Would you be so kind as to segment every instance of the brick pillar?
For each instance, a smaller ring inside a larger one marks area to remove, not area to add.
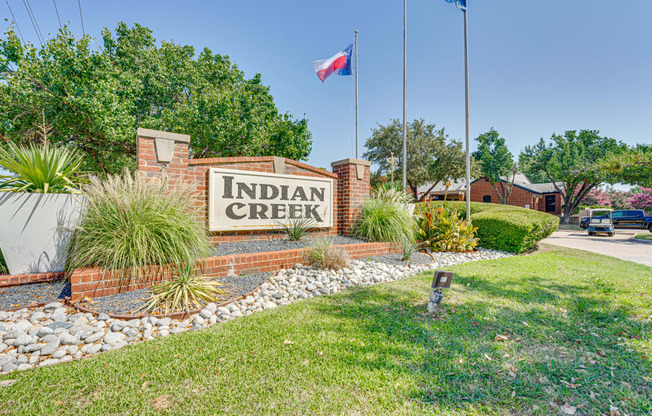
[[[362,203],[369,197],[370,191],[370,162],[356,159],[345,159],[331,163],[333,173],[338,174],[337,189],[337,217],[334,226],[338,234],[349,234],[354,221],[361,208]]]
[[[140,128],[137,129],[137,170],[144,173],[148,177],[154,177],[166,175],[172,184],[179,180],[184,181],[188,172],[188,165],[190,136],[186,135],[162,131]]]

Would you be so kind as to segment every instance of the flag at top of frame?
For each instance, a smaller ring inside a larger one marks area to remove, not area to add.
[[[449,3],[455,4],[456,7],[464,11],[467,9],[466,0],[444,0]]]

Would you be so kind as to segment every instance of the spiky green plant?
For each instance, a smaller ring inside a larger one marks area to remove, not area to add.
[[[138,174],[132,175],[126,169],[123,175],[110,176],[105,180],[92,176],[89,185],[83,187],[83,194],[88,200],[88,206],[80,224],[75,231],[68,256],[67,267],[72,270],[77,268],[100,267],[105,270],[117,270],[124,277],[140,276],[146,273],[154,279],[175,265],[194,263],[197,259],[208,255],[209,251],[205,227],[194,211],[191,186],[187,185],[168,186],[165,180],[148,179]]]
[[[353,231],[354,235],[369,241],[392,242],[399,242],[405,240],[414,240],[415,222],[405,207],[400,204],[388,202],[381,199],[371,197],[363,205],[360,213],[354,224]]]
[[[310,229],[314,227],[316,223],[313,219],[307,218],[294,218],[296,219],[291,219],[286,223],[278,223],[281,225],[281,229],[287,236],[290,241],[298,241],[306,235],[307,235]]]
[[[203,303],[213,302],[220,295],[225,295],[225,293],[220,287],[225,285],[218,282],[214,278],[196,274],[191,264],[186,264],[177,268],[175,278],[152,287],[152,294],[145,306],[144,309],[151,312],[162,310],[165,314],[177,311],[187,311],[201,307]]]
[[[0,274],[9,274],[8,268],[5,260],[1,250],[0,251]]]
[[[383,201],[388,203],[401,204],[406,204],[411,202],[411,196],[407,194],[400,184],[394,183],[389,182],[378,185],[372,192],[372,197]]]
[[[402,254],[402,260],[405,261],[410,261],[413,255],[417,252],[418,252],[419,248],[418,244],[416,242],[412,240],[402,240],[401,242]]]
[[[0,192],[56,193],[79,193],[79,187],[85,180],[78,175],[83,159],[82,155],[77,151],[61,147],[55,147],[48,143],[37,145],[33,143],[26,145],[19,145],[10,141],[5,148],[0,146],[0,166],[11,173],[11,175],[0,175]]]
[[[310,250],[308,257],[309,262],[323,268],[335,270],[341,270],[342,268],[350,266],[350,257],[344,249],[340,247],[334,247],[332,238],[325,236],[316,239],[313,246]]]

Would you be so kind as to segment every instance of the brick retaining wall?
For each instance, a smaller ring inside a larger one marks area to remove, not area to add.
[[[8,287],[31,283],[39,283],[50,282],[55,281],[60,279],[64,276],[64,272],[56,272],[52,273],[39,273],[33,274],[11,275],[0,275],[0,288]]]
[[[205,275],[222,277],[232,274],[238,275],[277,271],[293,267],[296,263],[303,263],[308,252],[308,248],[280,251],[264,252],[212,257],[202,261],[202,266],[197,268]],[[103,275],[99,268],[91,269],[77,269],[71,276],[71,300],[75,301],[85,297],[90,298],[105,296],[144,288],[161,281],[161,279],[154,280],[152,275],[144,275],[140,278],[124,282],[120,278],[109,273]],[[400,248],[390,243],[363,243],[337,246],[345,249],[353,259],[377,255],[400,252]]]

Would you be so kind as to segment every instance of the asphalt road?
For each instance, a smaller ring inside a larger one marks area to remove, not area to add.
[[[598,236],[588,236],[586,231],[557,231],[541,242],[565,247],[579,249],[627,260],[652,267],[652,243],[633,239],[633,236],[638,233],[649,233],[645,230],[616,230],[614,237]]]

